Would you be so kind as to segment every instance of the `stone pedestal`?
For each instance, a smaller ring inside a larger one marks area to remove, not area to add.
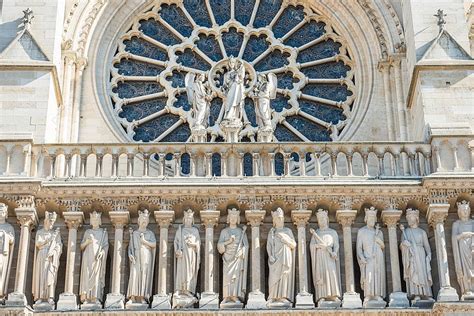
[[[261,128],[258,130],[257,139],[258,142],[269,143],[273,141],[273,129],[269,127],[267,128]]]
[[[432,299],[421,299],[415,300],[415,299],[411,301],[411,306],[415,308],[426,309],[431,309],[433,306],[435,302],[435,300],[431,298]]]
[[[86,303],[88,302],[81,304],[80,309],[83,310],[90,311],[94,311],[101,310],[102,308],[102,304],[98,303]]]
[[[239,120],[235,120],[233,121],[222,121],[220,125],[220,127],[224,134],[224,138],[225,142],[230,143],[235,143],[239,142],[239,133],[242,129],[243,125],[241,121]]]
[[[221,302],[220,307],[220,309],[225,309],[238,310],[243,309],[244,305],[242,302],[238,301],[239,302],[225,302],[227,303]]]
[[[343,294],[343,297],[342,308],[349,309],[353,309],[362,308],[362,302],[359,293],[353,293],[347,292]]]
[[[117,309],[124,309],[124,302],[125,298],[123,294],[117,293],[108,293],[106,297],[106,301],[104,307],[106,309],[112,310]]]
[[[141,311],[147,310],[149,306],[149,304],[145,303],[140,303],[134,302],[130,300],[125,304],[125,308],[128,310]]]
[[[318,302],[318,308],[323,309],[336,309],[340,307],[341,307],[341,301],[339,300],[333,300],[335,301],[327,300],[323,300],[323,299]]]
[[[171,310],[171,298],[169,295],[165,295],[157,294],[153,296],[153,298],[151,307],[152,309],[165,310]]]
[[[27,299],[25,294],[23,293],[16,292],[8,294],[8,298],[5,302],[5,305],[8,307],[24,307],[28,305]]]
[[[54,309],[55,305],[54,303],[50,304],[49,302],[44,302],[44,301],[40,303],[35,303],[33,306],[34,311],[37,312],[47,312],[55,310]]]
[[[300,309],[312,309],[315,307],[313,297],[313,295],[309,293],[298,293],[298,296],[297,294],[296,299],[295,308]]]
[[[370,309],[383,309],[387,306],[387,302],[381,299],[379,300],[377,300],[373,299],[375,300],[370,300],[364,301],[363,306],[363,308]]]
[[[266,303],[265,296],[263,293],[259,292],[250,292],[248,296],[248,300],[246,305],[246,309],[266,309],[267,307]]]
[[[57,310],[60,311],[70,311],[77,310],[78,308],[77,297],[75,294],[71,293],[61,293],[59,297],[59,299],[57,303]]]
[[[401,292],[394,292],[390,294],[389,299],[389,307],[394,308],[407,308],[410,306],[410,302],[409,304],[407,293]]]
[[[219,309],[219,295],[216,293],[211,292],[209,293],[203,292],[205,293],[201,293],[201,297],[199,301],[199,307],[200,309],[209,310],[214,310]]]

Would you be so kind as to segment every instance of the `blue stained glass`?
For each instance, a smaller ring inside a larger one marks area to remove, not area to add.
[[[289,101],[289,97],[285,97],[284,95],[278,94],[277,95],[276,99],[272,100],[271,103],[271,107],[277,112],[282,112],[284,108],[285,109],[290,109],[291,107],[291,105],[287,102]]]
[[[245,100],[245,104],[244,106],[247,117],[253,127],[257,127],[255,108],[253,100],[250,98],[246,98]]]
[[[162,142],[186,142],[189,140],[191,133],[189,126],[186,124],[182,124],[171,133],[164,138],[163,138]]]
[[[253,176],[253,161],[252,156],[250,153],[246,153],[244,156],[243,161],[243,171],[244,176]]]
[[[163,98],[142,102],[122,106],[122,111],[119,116],[126,119],[130,122],[144,118],[165,108],[167,99]]]
[[[198,48],[202,51],[213,60],[215,61],[219,61],[223,58],[221,50],[219,45],[214,35],[210,35],[208,36],[203,34],[199,34],[199,39],[196,43]]]
[[[293,73],[289,72],[285,73],[283,73],[277,74],[278,81],[278,88],[283,89],[292,89],[294,85],[295,82],[296,84],[299,80],[298,79],[293,77]]]
[[[229,21],[231,17],[231,0],[209,0],[211,5],[212,10],[216,21],[219,25],[222,25]]]
[[[145,142],[149,142],[154,140],[157,138],[179,120],[179,116],[171,114],[166,114],[156,119],[141,125],[135,129],[136,135],[135,133],[134,140],[141,140]]]
[[[295,162],[299,162],[300,160],[299,155],[295,153],[292,153],[290,157],[291,157],[291,160]]]
[[[292,116],[286,118],[286,121],[296,128],[302,134],[311,141],[317,142],[321,141],[331,141],[329,135],[329,131],[325,128],[318,125],[312,122],[307,119],[300,116]]]
[[[193,30],[193,26],[182,11],[174,4],[170,5],[166,4],[163,4],[159,12],[161,17],[171,26],[181,34],[186,37],[190,36]]]
[[[168,60],[168,55],[166,51],[142,39],[136,38],[138,37],[134,37],[130,40],[124,41],[126,51],[139,56],[147,57],[152,59],[164,61]]]
[[[281,124],[277,124],[274,134],[278,141],[281,142],[300,142],[301,140],[292,132],[287,128]]]
[[[147,95],[163,91],[163,87],[157,83],[147,82],[120,82],[113,90],[114,93],[117,93],[120,98],[130,98]]]
[[[203,70],[208,70],[210,69],[210,65],[196,53],[192,50],[188,48],[181,52],[176,52],[177,57],[177,62],[183,65],[184,66],[196,69]]]
[[[219,117],[223,102],[220,98],[216,98],[211,101],[210,109],[209,122],[210,127],[211,126],[214,126],[218,118]]]
[[[281,153],[277,153],[274,157],[275,167],[275,174],[278,176],[282,176],[284,173],[284,158],[282,154]]]
[[[306,100],[299,100],[300,109],[304,112],[320,119],[326,122],[331,122],[329,123],[337,124],[341,120],[345,120],[344,116],[341,109],[320,103]]]
[[[166,80],[170,81],[172,85],[174,88],[181,87],[185,87],[185,74],[182,73],[175,70],[174,70],[171,75],[166,78]]]
[[[215,176],[221,176],[221,157],[219,154],[215,153],[212,156],[212,175]]]
[[[301,71],[303,74],[309,78],[318,79],[339,79],[346,76],[349,71],[350,71],[350,67],[346,65],[341,61],[337,62],[332,62],[314,66],[302,68]]]
[[[153,65],[133,60],[122,59],[119,63],[114,64],[114,67],[118,69],[118,73],[121,75],[130,76],[156,76],[160,74],[164,69],[164,67]]]
[[[205,3],[205,0],[183,0],[184,6],[188,12],[197,24],[204,27],[211,27],[212,23]]]
[[[276,38],[280,38],[282,37],[291,30],[297,25],[304,19],[304,10],[302,6],[294,7],[296,6],[287,6],[282,13],[279,18],[276,22],[273,27],[273,32]]]
[[[187,94],[183,93],[184,94],[178,94],[176,97],[177,99],[173,105],[174,107],[179,108],[183,108],[183,110],[188,111],[191,109],[191,105],[189,104]]]
[[[236,20],[240,22],[244,26],[249,24],[254,7],[255,3],[255,0],[235,0],[235,16]]]
[[[147,20],[141,20],[139,29],[145,34],[158,41],[166,45],[175,45],[180,43],[180,40],[168,29],[160,23],[153,19]]]
[[[352,95],[352,92],[348,90],[346,85],[334,84],[309,84],[302,89],[302,93],[306,94],[327,99],[335,101],[345,101],[348,96]]]
[[[183,175],[189,175],[190,173],[190,158],[189,154],[185,153],[181,155],[180,162],[181,171]]]
[[[268,43],[266,39],[267,38],[265,35],[261,35],[257,37],[256,35],[252,35],[247,42],[243,57],[248,62],[252,61],[260,55],[267,50],[270,44]]]
[[[229,31],[222,34],[222,39],[228,56],[232,56],[237,57],[239,54],[243,41],[243,34],[238,32],[235,28],[230,28],[230,30]]]
[[[338,54],[341,44],[330,39],[326,41],[313,46],[299,53],[297,59],[297,63],[302,63],[309,62],[314,60],[327,58],[332,57]]]
[[[284,44],[295,47],[299,47],[312,41],[322,36],[325,32],[324,28],[326,23],[321,22],[311,21],[305,24],[298,30],[285,40]]]
[[[270,24],[271,22],[278,12],[281,6],[283,1],[281,0],[261,0],[260,3],[255,20],[254,25],[257,28],[264,27]]]
[[[291,56],[287,53],[284,53],[278,50],[274,50],[274,51],[267,55],[264,59],[260,61],[255,65],[255,69],[260,72],[273,69],[279,68],[289,64],[288,57]]]

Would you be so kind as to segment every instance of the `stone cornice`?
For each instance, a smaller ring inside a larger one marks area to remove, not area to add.
[[[354,222],[357,214],[357,210],[337,210],[336,213],[336,218],[339,224],[341,224],[342,227],[350,227]]]
[[[116,228],[122,228],[128,224],[130,219],[130,213],[126,211],[115,211],[109,213],[109,216],[112,223]]]
[[[300,227],[305,227],[307,224],[310,218],[311,218],[312,212],[311,210],[305,210],[301,209],[299,210],[295,210],[291,211],[291,217],[295,226]]]
[[[168,228],[174,219],[175,215],[173,211],[161,210],[159,211],[155,211],[154,213],[155,219],[158,224],[160,227],[161,228]]]
[[[245,212],[245,216],[247,221],[252,227],[256,227],[260,226],[263,221],[264,218],[266,213],[265,210],[246,210]]]
[[[219,211],[213,210],[204,210],[200,212],[201,221],[206,227],[211,228],[217,225],[219,221],[220,213]]]
[[[428,223],[433,227],[434,227],[438,224],[443,224],[448,215],[449,207],[450,209],[450,204],[430,204],[428,209],[427,218]]]
[[[65,220],[65,222],[69,229],[77,229],[83,224],[84,220],[84,213],[82,212],[74,211],[72,212],[63,212],[63,216]]]
[[[15,211],[18,221],[21,226],[26,226],[30,228],[32,228],[38,225],[38,220],[37,213],[35,208],[27,208],[19,207],[21,208],[16,208]]]
[[[400,220],[401,216],[403,212],[400,210],[383,210],[381,214],[381,217],[383,222],[387,227],[391,228],[396,227],[396,226]]]

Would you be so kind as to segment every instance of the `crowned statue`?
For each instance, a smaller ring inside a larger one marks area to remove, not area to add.
[[[245,69],[242,61],[233,57],[231,57],[228,62],[228,71],[224,75],[222,90],[225,96],[224,105],[224,121],[232,123],[236,122],[241,123],[243,112],[243,108],[245,97]]]
[[[12,225],[6,222],[8,215],[8,208],[6,204],[0,202],[0,304],[4,304],[8,289],[8,281],[12,262],[15,237],[14,229]]]
[[[175,291],[173,295],[173,308],[186,308],[193,307],[196,302],[198,302],[196,295],[196,290],[197,280],[200,263],[200,249],[201,243],[198,229],[194,225],[194,212],[190,209],[184,212],[183,224],[180,225],[176,234],[174,241],[175,262],[174,266],[175,286]]]

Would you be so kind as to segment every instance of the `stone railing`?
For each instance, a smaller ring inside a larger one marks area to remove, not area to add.
[[[30,177],[42,179],[107,178],[157,177],[162,178],[187,178],[220,177],[225,178],[264,177],[325,177],[404,178],[420,178],[436,172],[472,172],[472,147],[458,145],[451,147],[448,142],[434,145],[410,142],[370,143],[366,142],[354,143],[222,143],[202,144],[196,143],[176,144],[172,143],[156,144],[48,144],[38,145],[26,140],[0,141],[0,178],[11,177]],[[459,158],[459,154],[468,156]],[[463,160],[464,164],[456,163]]]

